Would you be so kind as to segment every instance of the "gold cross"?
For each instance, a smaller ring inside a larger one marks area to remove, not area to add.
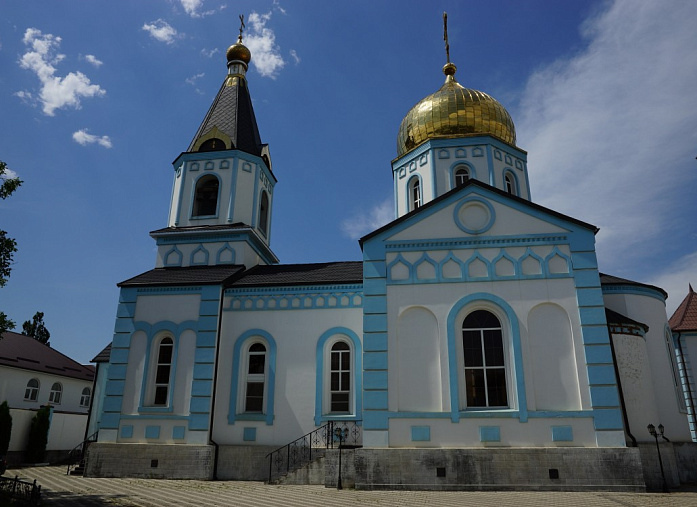
[[[240,32],[239,37],[241,41],[242,37],[243,30],[245,27],[244,19],[244,15],[240,15],[239,17],[241,22],[241,25],[239,31]]]

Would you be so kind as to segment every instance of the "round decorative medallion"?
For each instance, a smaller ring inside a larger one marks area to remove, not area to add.
[[[471,197],[460,202],[456,207],[454,213],[455,224],[463,231],[469,234],[481,234],[487,231],[493,226],[495,219],[495,213],[493,208],[489,202],[483,199],[476,197]]]

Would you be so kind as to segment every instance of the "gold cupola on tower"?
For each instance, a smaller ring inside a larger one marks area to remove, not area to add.
[[[446,26],[445,31],[447,62],[443,69],[446,78],[444,83],[439,90],[418,102],[407,114],[401,122],[397,139],[397,151],[399,157],[428,140],[467,137],[481,135],[491,135],[507,143],[515,146],[516,138],[514,123],[506,109],[494,98],[483,92],[463,87],[455,80],[456,66],[450,61]]]

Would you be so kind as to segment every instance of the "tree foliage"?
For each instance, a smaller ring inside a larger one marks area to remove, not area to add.
[[[48,437],[48,433],[50,426],[50,414],[51,408],[48,406],[42,406],[38,411],[31,421],[25,456],[25,460],[30,463],[38,463],[43,462],[45,456]]]
[[[17,250],[15,240],[7,236],[7,232],[0,228],[0,287],[4,287],[10,275],[13,259],[13,255]],[[9,177],[11,173],[7,167],[5,162],[0,161],[0,199],[4,200],[12,194],[23,182],[17,177]],[[0,310],[0,339],[5,331],[14,329],[15,323],[7,317],[5,313]]]
[[[31,321],[25,321],[23,324],[23,328],[22,335],[30,336],[42,343],[46,345],[50,345],[49,341],[50,337],[50,333],[45,326],[43,319],[45,313],[37,311]]]
[[[0,456],[6,456],[9,446],[12,428],[12,419],[9,407],[7,401],[4,401],[0,406]]]

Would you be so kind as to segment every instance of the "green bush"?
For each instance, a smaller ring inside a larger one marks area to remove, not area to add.
[[[32,419],[30,427],[29,436],[26,449],[25,460],[30,463],[38,463],[43,461],[45,456],[48,437],[48,433],[50,425],[50,407],[44,405],[36,414]]]
[[[5,400],[0,406],[0,456],[6,455],[9,448],[12,428],[12,418],[8,404]]]

